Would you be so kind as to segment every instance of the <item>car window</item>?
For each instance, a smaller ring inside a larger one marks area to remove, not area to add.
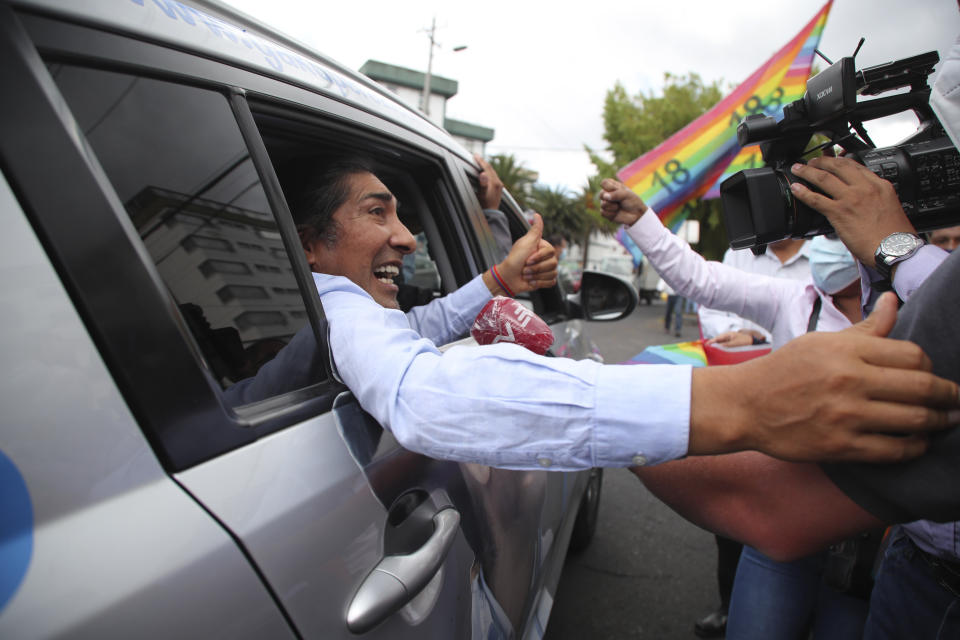
[[[435,263],[430,254],[427,236],[422,232],[416,235],[417,243],[417,248],[415,252],[404,257],[404,267],[402,273],[404,283],[414,286],[431,290],[439,290],[440,286],[439,272]]]
[[[428,229],[438,214],[431,211],[428,205],[419,192],[420,188],[402,174],[392,174],[391,169],[385,169],[388,175],[387,185],[398,198],[398,214],[401,220],[416,238],[416,248],[414,252],[404,256],[400,276],[397,281],[400,287],[398,302],[402,311],[407,311],[416,306],[426,304],[445,293],[457,289],[457,284],[451,281],[445,289],[436,257],[441,253],[435,250],[441,246],[442,240],[436,230],[429,233]]]
[[[143,77],[61,64],[50,64],[49,69],[116,192],[178,312],[199,360],[220,387],[226,405],[237,406],[316,383],[314,371],[302,371],[300,376],[256,393],[239,393],[238,383],[244,386],[300,332],[309,332],[304,300],[294,278],[294,269],[249,153],[225,96],[216,92]]]

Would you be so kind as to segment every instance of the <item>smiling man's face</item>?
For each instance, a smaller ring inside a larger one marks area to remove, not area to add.
[[[334,240],[315,237],[304,239],[304,249],[312,271],[346,277],[365,290],[383,307],[398,308],[397,297],[398,287],[394,282],[401,270],[403,256],[416,250],[416,240],[397,216],[397,201],[385,185],[372,173],[356,173],[346,177],[349,194],[346,200],[333,214]]]

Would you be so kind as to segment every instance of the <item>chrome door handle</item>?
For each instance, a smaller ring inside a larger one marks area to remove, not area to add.
[[[410,602],[429,582],[438,571],[455,539],[460,520],[459,512],[452,508],[446,508],[433,515],[434,532],[423,546],[411,554],[388,556],[381,560],[365,579],[354,596],[347,613],[347,628],[354,633],[364,633]]]

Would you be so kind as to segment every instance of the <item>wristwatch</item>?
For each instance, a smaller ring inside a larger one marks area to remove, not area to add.
[[[914,255],[925,243],[920,237],[914,234],[905,232],[894,232],[881,241],[875,253],[875,269],[885,279],[890,280],[893,265]]]

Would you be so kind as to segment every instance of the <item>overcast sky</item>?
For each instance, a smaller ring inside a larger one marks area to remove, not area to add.
[[[540,182],[577,191],[594,171],[582,148],[604,149],[602,111],[606,91],[619,81],[630,94],[661,90],[664,73],[698,72],[706,81],[740,82],[789,40],[825,3],[819,0],[770,0],[753,3],[730,3],[707,0],[636,1],[610,0],[564,3],[488,0],[476,3],[459,3],[446,0],[370,0],[332,3],[309,0],[225,0],[231,5],[356,70],[369,58],[425,72],[428,58],[427,29],[435,16],[440,47],[434,51],[433,73],[459,81],[459,93],[447,103],[447,116],[495,129],[488,153],[513,153],[526,167],[540,172]],[[852,53],[861,35],[867,40],[857,57],[857,69],[934,50],[943,57],[960,32],[960,14],[956,0],[835,0],[819,48],[833,60]],[[879,145],[893,144],[913,129],[903,118],[898,124],[869,128]],[[458,45],[468,46],[463,52],[452,51]]]

